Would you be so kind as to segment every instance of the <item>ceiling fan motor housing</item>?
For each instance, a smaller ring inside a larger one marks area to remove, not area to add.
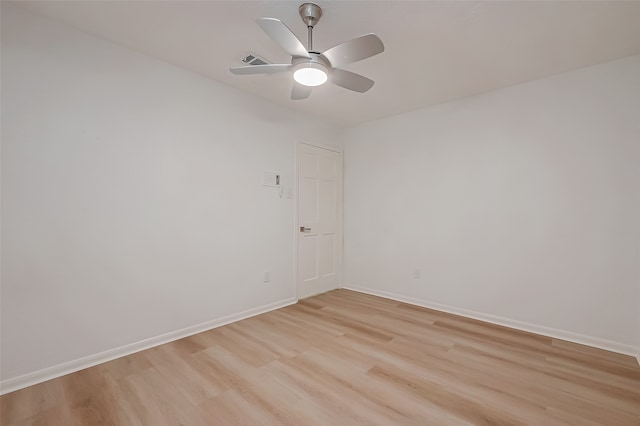
[[[331,67],[328,61],[324,58],[319,53],[313,52],[308,52],[312,59],[304,58],[292,58],[291,63],[294,71],[302,67],[312,67],[319,68],[328,73],[328,71]]]

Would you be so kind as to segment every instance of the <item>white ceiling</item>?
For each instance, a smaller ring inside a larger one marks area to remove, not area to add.
[[[254,24],[258,17],[273,17],[283,20],[306,45],[306,29],[298,14],[298,5],[304,1],[71,1],[19,2],[22,6],[139,51],[282,105],[300,110],[342,126],[347,126],[599,63],[640,53],[640,2],[592,1],[570,2],[515,1],[483,2],[435,1],[316,1],[325,12],[314,32],[314,50],[323,51],[343,41],[370,32],[376,33],[385,43],[385,53],[345,67],[375,80],[375,86],[363,95],[328,84],[315,89],[308,100],[294,101],[289,100],[292,81],[290,74],[250,76],[234,76],[227,67],[244,65],[240,59],[248,53],[255,53],[274,63],[288,63],[290,59]]]

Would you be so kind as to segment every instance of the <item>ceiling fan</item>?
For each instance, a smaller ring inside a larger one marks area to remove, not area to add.
[[[337,45],[321,53],[313,50],[313,29],[322,15],[322,10],[318,5],[311,3],[304,3],[299,8],[299,13],[308,30],[308,45],[306,49],[303,44],[282,21],[274,18],[261,18],[256,21],[262,30],[277,44],[292,57],[290,64],[277,64],[255,65],[229,68],[232,73],[238,75],[261,74],[269,74],[288,71],[293,71],[294,84],[291,95],[291,100],[299,100],[307,98],[311,92],[313,87],[321,85],[328,81],[347,89],[362,93],[367,91],[374,85],[373,81],[361,75],[339,68],[339,67],[374,56],[384,51],[384,46],[381,40],[373,33],[364,35]]]

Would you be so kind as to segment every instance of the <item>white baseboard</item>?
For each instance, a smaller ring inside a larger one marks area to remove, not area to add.
[[[453,314],[486,322],[533,333],[602,349],[636,357],[640,365],[640,348],[630,345],[567,331],[506,318],[442,304],[425,300],[378,290],[369,288],[356,286],[349,284],[343,284],[342,288],[406,303]]]
[[[297,299],[292,297],[276,302],[251,309],[241,312],[174,331],[133,343],[81,358],[5,380],[0,382],[0,395],[7,393],[68,374],[147,349],[183,338],[205,331],[277,309],[297,303]]]

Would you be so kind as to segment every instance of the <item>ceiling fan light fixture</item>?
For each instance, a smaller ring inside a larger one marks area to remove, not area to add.
[[[294,72],[293,76],[295,81],[301,85],[313,87],[322,85],[326,82],[328,78],[327,73],[323,66],[319,64],[315,63],[307,63],[298,67]]]

